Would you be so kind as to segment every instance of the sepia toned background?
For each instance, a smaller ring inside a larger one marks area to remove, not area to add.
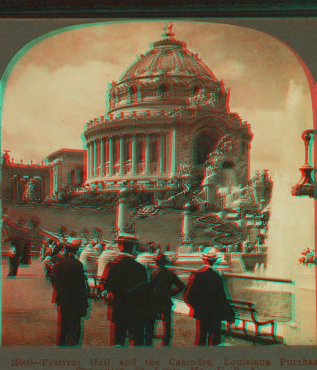
[[[271,220],[268,243],[269,249],[269,272],[272,277],[292,278],[299,254],[306,247],[315,248],[314,203],[312,199],[291,197],[291,188],[300,178],[299,167],[304,163],[304,147],[301,137],[303,131],[314,126],[314,95],[311,89],[316,78],[316,71],[311,68],[315,55],[310,38],[317,22],[308,30],[303,19],[301,28],[299,21],[281,25],[281,34],[286,34],[282,41],[267,33],[249,28],[251,20],[231,21],[227,20],[217,21],[174,20],[168,19],[174,26],[176,39],[186,42],[189,50],[197,54],[230,91],[230,110],[237,113],[250,124],[254,135],[251,145],[251,176],[256,169],[268,169],[274,183]],[[60,148],[83,148],[82,134],[84,124],[91,119],[103,115],[106,110],[106,92],[111,81],[116,81],[136,59],[138,55],[145,53],[151,43],[161,38],[166,21],[125,21],[119,22],[101,22],[95,25],[89,24],[55,32],[25,48],[3,75],[2,138],[2,151],[7,149],[15,160],[39,162],[50,153]],[[298,50],[292,50],[287,44],[287,36],[298,41],[298,33],[305,32],[308,52],[305,59],[301,59]],[[23,20],[16,22],[16,29],[23,33]],[[4,49],[10,45],[10,36],[1,42]],[[261,20],[254,22],[254,27],[261,28]],[[55,28],[53,20],[46,20],[50,27]],[[276,33],[277,23],[272,20],[272,28]],[[7,27],[8,21],[2,20],[0,26]],[[35,21],[32,28],[44,27]],[[236,26],[228,23],[241,23]]]

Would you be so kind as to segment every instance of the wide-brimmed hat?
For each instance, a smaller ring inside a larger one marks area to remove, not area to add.
[[[70,244],[74,246],[78,246],[81,245],[82,241],[83,240],[77,239],[73,239]]]
[[[79,249],[79,245],[77,244],[65,243],[65,247],[69,252],[74,254],[77,253],[78,249]]]
[[[123,233],[119,235],[115,238],[115,240],[116,242],[121,243],[132,243],[139,244],[139,241],[140,243],[139,236],[138,238],[135,234]]]
[[[217,260],[219,257],[219,250],[213,247],[210,247],[206,252],[202,253],[202,257],[205,259],[210,260]]]

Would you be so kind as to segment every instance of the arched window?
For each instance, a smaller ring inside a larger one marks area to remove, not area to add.
[[[136,85],[131,85],[128,90],[128,95],[129,101],[135,103],[133,102],[137,102],[138,94],[138,89]]]
[[[193,95],[196,95],[201,90],[201,86],[199,85],[195,85],[193,88]]]
[[[170,89],[170,88],[169,84],[165,83],[162,83],[159,87],[159,94],[161,97],[165,97],[169,95]]]

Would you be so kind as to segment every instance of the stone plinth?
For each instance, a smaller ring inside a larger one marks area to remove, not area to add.
[[[316,265],[312,264],[308,264],[307,266],[300,266],[295,276],[295,321],[299,327],[298,342],[299,345],[316,345],[316,273]]]
[[[88,248],[83,250],[79,258],[80,262],[83,264],[85,272],[93,274],[97,272],[97,257],[95,253],[91,248]]]
[[[107,249],[105,249],[100,256],[98,262],[97,276],[101,277],[105,268],[109,261],[114,260],[119,253],[118,249],[113,248],[109,249],[111,248]]]
[[[178,254],[185,254],[192,253],[193,249],[191,244],[180,244],[178,247]]]
[[[117,206],[116,223],[116,227],[119,232],[123,231],[125,226],[125,222],[128,204],[127,203],[127,189],[125,188],[121,188],[119,194],[119,198],[117,202]]]

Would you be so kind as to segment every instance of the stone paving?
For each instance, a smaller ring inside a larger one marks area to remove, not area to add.
[[[36,258],[32,258],[32,262],[30,266],[23,265],[19,267],[18,276],[14,278],[6,278],[8,271],[8,261],[7,257],[3,257],[2,274],[3,278],[2,285],[2,346],[54,346],[56,342],[57,324],[57,313],[56,306],[51,303],[52,293],[52,289],[50,283],[45,280],[43,263]],[[110,324],[106,317],[106,304],[102,301],[91,301],[91,311],[84,323],[84,334],[82,343],[83,347],[94,346],[92,347],[110,346]],[[173,338],[172,347],[187,347],[193,345],[195,329],[195,319],[182,315],[174,314]],[[224,345],[234,345],[248,347],[253,345],[251,343],[240,339],[226,338]],[[161,343],[160,339],[154,340],[154,347],[160,347]],[[160,323],[157,329],[157,335],[162,331]]]

